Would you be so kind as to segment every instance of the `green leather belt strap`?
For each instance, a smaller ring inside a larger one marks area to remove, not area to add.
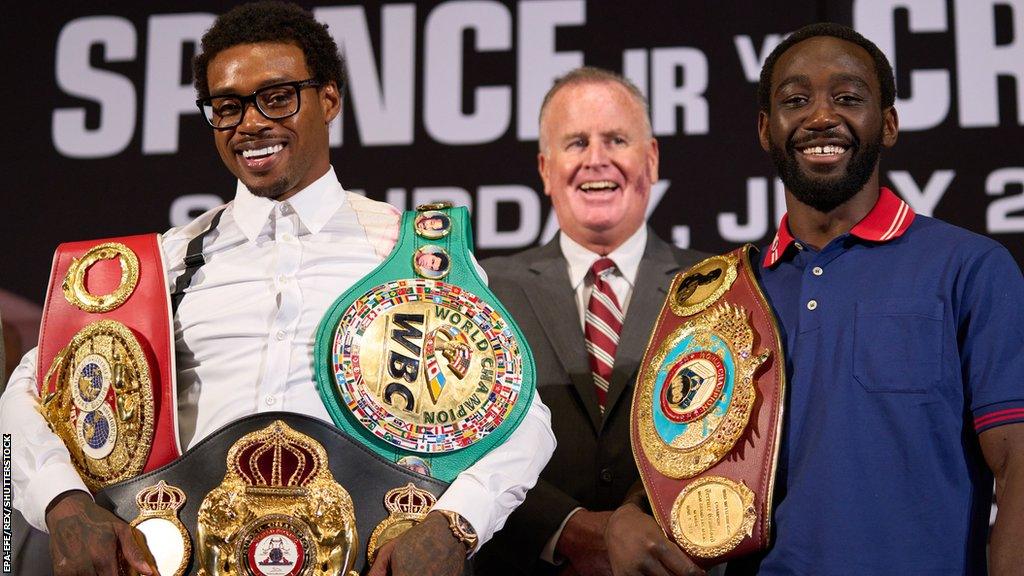
[[[318,326],[315,350],[317,389],[335,424],[384,458],[448,482],[508,437],[525,416],[535,392],[535,366],[528,344],[508,312],[481,279],[471,255],[472,239],[468,210],[445,203],[422,206],[403,215],[400,237],[388,258],[336,300]]]

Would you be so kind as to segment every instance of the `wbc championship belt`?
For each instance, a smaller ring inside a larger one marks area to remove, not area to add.
[[[525,414],[534,395],[535,369],[529,345],[505,308],[480,279],[471,256],[471,235],[468,210],[443,203],[422,206],[404,214],[399,238],[389,258],[335,301],[318,328],[315,350],[317,384],[320,395],[337,426],[386,459],[448,483],[513,432]]]
[[[750,245],[724,255],[707,258],[673,280],[647,349],[634,393],[630,425],[632,447],[654,515],[664,530],[698,565],[707,566],[765,548],[769,545],[772,496],[779,447],[785,391],[784,359],[776,320],[753,272]]]
[[[70,451],[71,462],[92,492],[163,465],[180,455],[176,425],[176,403],[172,346],[173,338],[166,277],[157,235],[151,234],[96,241],[60,244],[55,253],[39,338],[37,379],[42,414]]]

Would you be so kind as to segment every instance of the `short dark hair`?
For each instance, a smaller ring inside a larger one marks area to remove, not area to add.
[[[198,98],[205,98],[210,95],[207,74],[209,62],[221,51],[240,44],[278,42],[294,44],[303,50],[306,64],[315,80],[323,84],[335,81],[340,94],[345,86],[344,64],[336,43],[328,31],[327,25],[317,22],[311,13],[294,4],[273,0],[264,0],[238,6],[219,16],[201,40],[201,50],[193,60],[194,83]]]
[[[826,36],[838,38],[858,45],[866,50],[872,58],[881,93],[881,106],[884,110],[894,104],[896,93],[895,81],[892,66],[882,51],[872,42],[850,27],[830,22],[821,22],[806,26],[794,32],[781,42],[768,56],[762,68],[758,88],[758,98],[760,109],[767,113],[770,109],[772,75],[776,62],[783,53],[796,44],[810,38]]]

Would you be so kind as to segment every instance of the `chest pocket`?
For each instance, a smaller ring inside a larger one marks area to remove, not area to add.
[[[857,302],[854,335],[854,377],[869,392],[923,393],[929,390],[940,378],[942,364],[943,308],[941,300],[925,298],[904,298]]]

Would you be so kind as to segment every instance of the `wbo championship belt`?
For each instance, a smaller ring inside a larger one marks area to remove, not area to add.
[[[775,318],[754,274],[751,262],[752,246],[748,245],[727,254],[706,259],[674,279],[648,345],[633,397],[630,427],[632,448],[655,517],[663,529],[698,565],[707,566],[762,549],[769,545],[772,497],[779,447],[785,392],[783,351]]]
[[[389,258],[335,301],[318,327],[315,349],[317,388],[335,424],[378,454],[392,462],[448,483],[514,431],[531,403],[535,385],[535,368],[529,345],[505,308],[480,279],[471,255],[472,239],[467,209],[445,203],[424,205],[404,214],[400,236]]]
[[[177,430],[172,327],[166,278],[157,235],[151,234],[96,241],[65,243],[58,246],[54,258],[39,339],[37,380],[42,414],[70,451],[71,461],[91,492],[168,463],[180,454]]]

